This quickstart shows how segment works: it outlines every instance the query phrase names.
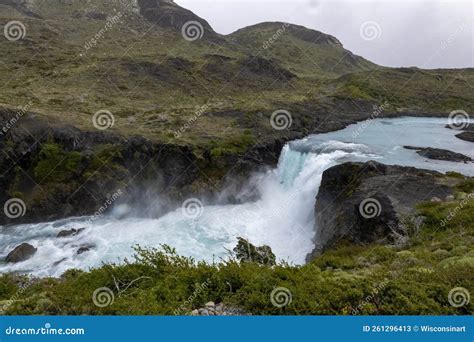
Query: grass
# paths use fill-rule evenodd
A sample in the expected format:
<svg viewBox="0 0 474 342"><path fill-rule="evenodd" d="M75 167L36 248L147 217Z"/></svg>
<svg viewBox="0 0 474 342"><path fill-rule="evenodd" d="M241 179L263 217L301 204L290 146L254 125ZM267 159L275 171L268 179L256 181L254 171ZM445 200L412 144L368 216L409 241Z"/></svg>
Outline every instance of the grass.
<svg viewBox="0 0 474 342"><path fill-rule="evenodd" d="M419 206L419 215L425 217L425 223L420 231L412 231L408 245L403 248L379 245L357 246L342 242L339 246L303 266L249 261L242 253L242 249L236 250L238 257L231 257L227 260L210 264L177 255L173 248L166 246L157 249L136 247L136 256L120 265L110 264L89 271L69 270L59 279L35 279L23 290L20 285L29 282L26 277L14 275L3 275L0 279L0 300L8 314L99 315L146 315L153 314L162 315L189 314L192 309L201 307L208 301L223 302L228 305L241 308L254 315L360 314L379 315L439 315L474 314L474 304L468 304L458 308L449 304L448 295L453 288L462 287L472 292L474 281L474 256L472 248L474 241L474 203L457 201L448 203L427 203ZM107 287L114 292L114 300L112 304L103 308L94 305L92 298L95 289ZM272 305L271 294L275 288L287 288L291 294L291 303L280 308ZM454 209L457 214L443 226L439 223ZM260 251L252 246L249 250Z"/></svg>

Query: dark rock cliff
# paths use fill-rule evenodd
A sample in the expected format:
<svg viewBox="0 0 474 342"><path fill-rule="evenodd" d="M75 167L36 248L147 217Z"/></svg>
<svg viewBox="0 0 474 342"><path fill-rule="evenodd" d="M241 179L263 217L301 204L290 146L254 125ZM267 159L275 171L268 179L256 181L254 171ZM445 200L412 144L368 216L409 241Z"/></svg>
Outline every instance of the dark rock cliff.
<svg viewBox="0 0 474 342"><path fill-rule="evenodd" d="M445 198L453 193L451 187L442 183L441 174L431 171L399 166L389 166L373 162L366 163L347 163L333 167L324 172L319 192L316 201L315 249L308 257L308 261L343 240L358 244L366 244L374 242L391 243L398 243L405 240L407 220L414 212L417 203L428 201L434 197Z"/></svg>
<svg viewBox="0 0 474 342"><path fill-rule="evenodd" d="M67 125L59 125L41 119L32 113L26 114L8 130L0 132L0 203L1 207L0 224L36 222L53 220L73 216L92 215L102 208L109 209L114 204L126 203L134 205L144 215L171 209L190 196L212 196L224 186L229 187L229 198L220 198L221 201L233 200L232 195L241 191L235 183L231 187L225 178L243 178L264 165L274 164L277 160L283 144L278 141L271 145L259 145L254 147L243 156L231 155L214 156L207 150L197 152L191 147L171 144L157 143L138 136L125 137L118 134L96 130L86 131ZM20 198L25 204L24 215L13 219L4 214L3 205L12 198ZM15 114L5 110L0 112L2 122L8 122Z"/></svg>

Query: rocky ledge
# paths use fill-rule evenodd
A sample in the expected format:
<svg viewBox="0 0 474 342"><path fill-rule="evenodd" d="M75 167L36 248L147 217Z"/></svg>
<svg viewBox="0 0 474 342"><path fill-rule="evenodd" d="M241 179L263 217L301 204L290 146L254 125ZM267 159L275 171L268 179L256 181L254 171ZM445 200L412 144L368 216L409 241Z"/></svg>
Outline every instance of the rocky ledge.
<svg viewBox="0 0 474 342"><path fill-rule="evenodd" d="M450 200L454 199L454 184L450 184L442 174L432 171L400 166L388 166L372 161L365 163L347 163L333 167L324 172L315 207L316 219L314 240L316 245L315 249L307 257L308 261L342 241L363 245L376 242L380 243L401 245L406 242L407 228L414 225L417 230L423 222L420 218L413 219L415 207L418 203L429 201L435 198Z"/></svg>
<svg viewBox="0 0 474 342"><path fill-rule="evenodd" d="M468 141L470 142L474 142L474 124L472 123L465 125L464 126L460 128L456 128L450 125L448 125L445 127L452 129L458 129L462 131L462 132L456 135L456 137L462 140Z"/></svg>
<svg viewBox="0 0 474 342"><path fill-rule="evenodd" d="M418 147L408 146L404 146L405 149L414 150L421 156L429 159L446 161L455 162L462 162L466 163L474 161L473 159L463 154L454 152L449 150L433 148L429 147L429 148Z"/></svg>

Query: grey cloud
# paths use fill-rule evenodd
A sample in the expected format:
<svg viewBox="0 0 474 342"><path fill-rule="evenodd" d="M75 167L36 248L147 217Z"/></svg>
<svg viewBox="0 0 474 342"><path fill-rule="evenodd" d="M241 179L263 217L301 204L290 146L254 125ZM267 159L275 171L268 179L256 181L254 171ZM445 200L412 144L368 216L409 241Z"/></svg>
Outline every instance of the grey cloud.
<svg viewBox="0 0 474 342"><path fill-rule="evenodd" d="M177 3L191 10L207 20L218 33L227 34L243 27L266 21L283 21L301 25L336 36L349 50L379 64L389 66L416 66L424 68L451 68L474 67L474 51L473 28L474 3L470 1L359 1L305 0L283 1L255 0L257 1L241 0L230 1L226 0L178 0ZM379 30L375 39L365 39L361 35L361 26L366 22L376 23Z"/></svg>

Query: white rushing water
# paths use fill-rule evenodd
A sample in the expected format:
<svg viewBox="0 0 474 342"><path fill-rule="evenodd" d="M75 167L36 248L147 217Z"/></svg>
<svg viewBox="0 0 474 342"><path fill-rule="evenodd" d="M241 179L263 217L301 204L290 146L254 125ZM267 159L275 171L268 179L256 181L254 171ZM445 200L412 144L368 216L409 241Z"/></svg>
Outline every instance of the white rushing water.
<svg viewBox="0 0 474 342"><path fill-rule="evenodd" d="M179 209L156 219L132 218L120 218L110 215L94 220L90 218L73 218L47 223L0 227L0 257L4 258L13 248L24 241L39 249L31 259L17 264L0 263L0 272L26 272L39 276L59 276L66 270L72 268L86 269L100 265L104 262L121 262L132 255L134 245L157 247L161 244L167 244L176 248L178 253L201 260L211 261L227 255L226 249L231 249L235 246L237 236L247 238L255 245L269 244L279 259L299 264L304 263L305 257L313 248L314 211L315 199L323 172L331 166L347 161L360 161L375 160L388 164L406 165L442 171L455 171L474 176L473 164L429 161L419 156L413 151L402 149L402 145L445 148L474 157L470 144L453 137L458 132L444 128L447 120L435 119L411 119L376 120L367 125L360 124L351 126L342 131L314 136L288 144L283 150L277 168L257 176L260 199L255 202L236 205L217 205L203 206L201 216L191 218ZM60 239L55 238L60 231L72 228L87 228L80 235ZM77 250L82 246L94 246L89 252L78 255Z"/></svg>

